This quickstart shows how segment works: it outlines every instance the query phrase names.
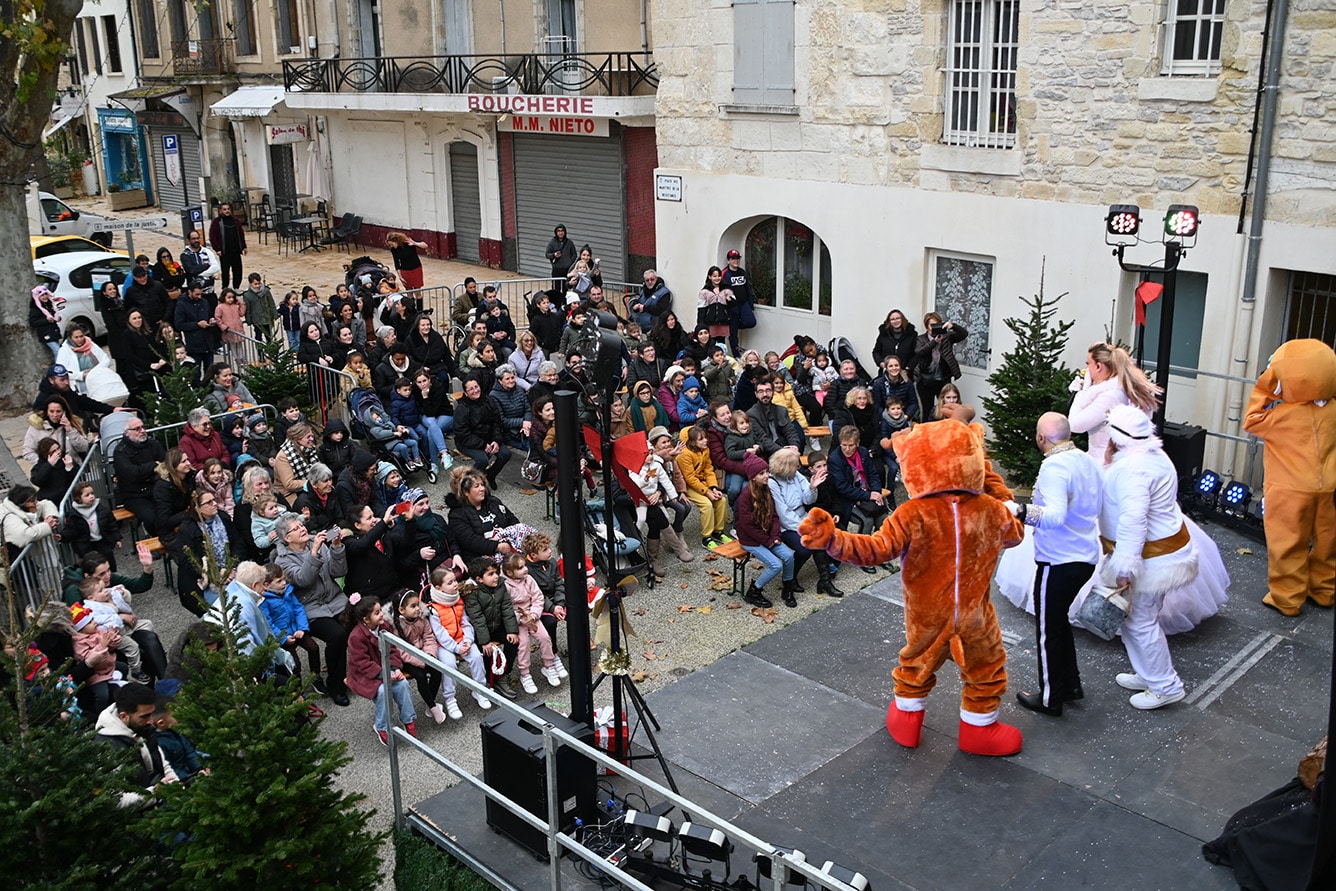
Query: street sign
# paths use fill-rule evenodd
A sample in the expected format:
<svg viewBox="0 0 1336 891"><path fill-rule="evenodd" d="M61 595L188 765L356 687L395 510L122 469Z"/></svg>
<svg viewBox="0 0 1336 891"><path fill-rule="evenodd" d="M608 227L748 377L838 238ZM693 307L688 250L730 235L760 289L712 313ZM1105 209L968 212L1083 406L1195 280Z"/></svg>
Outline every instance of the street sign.
<svg viewBox="0 0 1336 891"><path fill-rule="evenodd" d="M165 215L145 218L128 220L102 220L94 224L93 231L105 232L150 230L163 229L168 227L169 221Z"/></svg>
<svg viewBox="0 0 1336 891"><path fill-rule="evenodd" d="M181 161L177 134L164 134L162 138L164 157L165 178L171 185L178 185L181 180Z"/></svg>

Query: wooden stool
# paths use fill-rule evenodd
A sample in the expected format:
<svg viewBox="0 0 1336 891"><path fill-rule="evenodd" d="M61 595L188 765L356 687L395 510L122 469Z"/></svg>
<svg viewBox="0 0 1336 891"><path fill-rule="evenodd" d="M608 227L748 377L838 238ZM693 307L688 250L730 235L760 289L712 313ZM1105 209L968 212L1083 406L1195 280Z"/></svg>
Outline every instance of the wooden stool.
<svg viewBox="0 0 1336 891"><path fill-rule="evenodd" d="M750 559L750 555L741 544L735 541L720 544L710 548L711 552L717 556L733 560L733 574L732 593L740 597L747 592L746 573L747 565Z"/></svg>

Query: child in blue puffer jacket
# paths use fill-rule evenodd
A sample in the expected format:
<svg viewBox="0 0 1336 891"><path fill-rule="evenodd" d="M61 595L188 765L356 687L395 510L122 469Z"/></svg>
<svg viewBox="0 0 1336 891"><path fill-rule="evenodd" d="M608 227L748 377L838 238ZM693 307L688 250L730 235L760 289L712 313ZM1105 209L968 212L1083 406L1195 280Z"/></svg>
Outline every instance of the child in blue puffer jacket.
<svg viewBox="0 0 1336 891"><path fill-rule="evenodd" d="M391 418L395 424L410 429L415 437L419 455L438 455L438 449L434 448L428 427L413 391L414 387L409 379L401 377L395 381L389 408ZM431 474L439 473L438 463L434 461L430 465Z"/></svg>
<svg viewBox="0 0 1336 891"><path fill-rule="evenodd" d="M265 566L266 577L260 608L268 621L274 635L279 641L282 648L292 654L296 674L300 677L301 671L297 650L305 648L314 679L313 684L317 692L324 694L325 686L321 677L319 645L309 632L309 624L305 609L294 593L291 585L287 583L283 568L274 562Z"/></svg>

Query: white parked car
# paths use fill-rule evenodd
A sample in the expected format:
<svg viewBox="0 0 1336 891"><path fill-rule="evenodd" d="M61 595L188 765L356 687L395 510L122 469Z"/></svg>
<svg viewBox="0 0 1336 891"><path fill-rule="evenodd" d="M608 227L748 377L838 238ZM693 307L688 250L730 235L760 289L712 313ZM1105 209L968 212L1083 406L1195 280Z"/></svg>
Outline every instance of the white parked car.
<svg viewBox="0 0 1336 891"><path fill-rule="evenodd" d="M110 279L120 284L130 273L132 262L125 254L106 252L76 252L49 256L33 262L36 283L44 284L52 291L55 305L61 316L61 327L77 320L97 338L107 332L101 314L95 309L94 298L97 288Z"/></svg>

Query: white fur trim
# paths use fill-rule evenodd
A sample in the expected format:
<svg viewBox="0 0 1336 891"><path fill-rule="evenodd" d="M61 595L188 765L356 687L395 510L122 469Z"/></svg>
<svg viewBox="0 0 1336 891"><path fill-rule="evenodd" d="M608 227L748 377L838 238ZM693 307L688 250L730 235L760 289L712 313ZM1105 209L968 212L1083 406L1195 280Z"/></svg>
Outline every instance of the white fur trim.
<svg viewBox="0 0 1336 891"><path fill-rule="evenodd" d="M922 698L908 698L896 696L895 703L899 711L908 713L923 711L925 707L925 700Z"/></svg>
<svg viewBox="0 0 1336 891"><path fill-rule="evenodd" d="M1114 560L1114 555L1108 556L1100 566L1099 577L1104 584L1114 587L1119 574L1134 579L1133 593L1160 594L1187 584L1196 578L1198 570L1198 556L1195 544L1190 541L1186 546L1170 554L1145 560L1133 558L1138 565L1129 573L1125 564L1133 561Z"/></svg>
<svg viewBox="0 0 1336 891"><path fill-rule="evenodd" d="M997 710L982 714L970 712L961 709L960 713L962 722L973 726L982 727L989 726L997 721L998 714Z"/></svg>

